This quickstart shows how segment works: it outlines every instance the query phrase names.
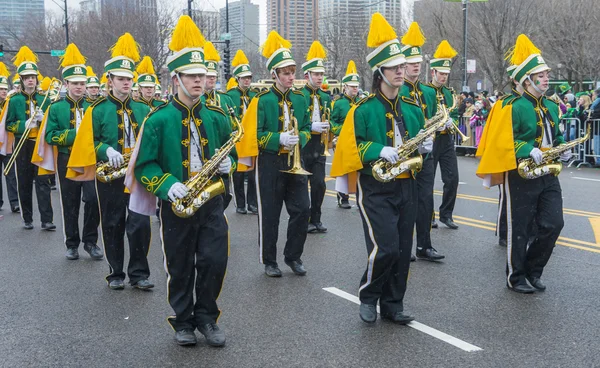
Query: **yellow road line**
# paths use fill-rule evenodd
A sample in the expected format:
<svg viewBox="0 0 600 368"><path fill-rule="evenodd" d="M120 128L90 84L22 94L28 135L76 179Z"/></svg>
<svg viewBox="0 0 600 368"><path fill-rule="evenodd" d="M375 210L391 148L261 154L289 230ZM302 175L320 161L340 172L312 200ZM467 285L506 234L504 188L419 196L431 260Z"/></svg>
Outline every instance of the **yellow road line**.
<svg viewBox="0 0 600 368"><path fill-rule="evenodd" d="M600 244L600 218L598 217L594 217L596 218L589 218L590 223L592 227L595 236L596 242L596 243Z"/></svg>

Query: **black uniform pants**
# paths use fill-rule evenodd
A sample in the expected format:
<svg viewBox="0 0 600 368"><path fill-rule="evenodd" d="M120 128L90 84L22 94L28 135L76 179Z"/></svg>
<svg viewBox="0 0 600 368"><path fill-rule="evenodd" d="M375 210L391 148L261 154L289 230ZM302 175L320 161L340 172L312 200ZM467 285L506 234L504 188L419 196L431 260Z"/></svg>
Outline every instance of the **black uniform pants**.
<svg viewBox="0 0 600 368"><path fill-rule="evenodd" d="M422 168L416 177L418 196L418 205L416 221L417 245L417 251L423 251L432 247L431 240L431 225L434 214L434 200L433 196L435 173L433 163L434 161L431 154L428 154L424 159Z"/></svg>
<svg viewBox="0 0 600 368"><path fill-rule="evenodd" d="M413 179L401 179L386 183L379 182L369 175L359 174L358 182L357 201L362 218L368 257L367 268L361 280L359 291L359 296L361 303L376 305L379 300L382 315L393 314L399 311L403 311L403 299L407 285L413 238L413 230L415 225L417 209L417 185Z"/></svg>
<svg viewBox="0 0 600 368"><path fill-rule="evenodd" d="M51 201L51 192L50 179L51 175L38 175L38 167L31 162L31 160L35 145L35 140L27 139L18 154L16 161L16 173L19 199L22 217L25 223L33 222L33 182L35 181L36 196L42 224L53 221L53 211Z"/></svg>
<svg viewBox="0 0 600 368"><path fill-rule="evenodd" d="M256 187L255 178L255 174L254 170L246 172L234 172L232 176L233 178L233 185L235 196L236 208L246 208L246 205L251 206L257 207ZM244 182L247 177L247 196Z"/></svg>
<svg viewBox="0 0 600 368"><path fill-rule="evenodd" d="M505 188L507 207L508 230L507 265L507 281L510 286L525 284L526 277L541 277L543 269L549 260L556 242L564 225L562 202L562 192L558 178L551 175L529 180L521 178L515 169L505 174ZM527 246L533 231L536 233L533 241ZM537 229L533 226L535 222Z"/></svg>
<svg viewBox="0 0 600 368"><path fill-rule="evenodd" d="M11 207L19 206L19 201L18 194L17 183L14 165L4 177L5 177L7 192L7 197ZM0 154L0 170L3 172L10 159L12 155L10 154L5 156ZM4 205L3 193L3 185L0 177L0 208Z"/></svg>
<svg viewBox="0 0 600 368"><path fill-rule="evenodd" d="M98 239L98 228L100 221L100 217L94 181L74 181L66 178L67 166L70 155L65 153L59 153L57 159L57 165L59 180L59 187L63 219L63 226L65 238L65 245L69 248L78 248L80 242L96 244ZM81 237L79 230L79 212L82 198L84 203L83 229Z"/></svg>
<svg viewBox="0 0 600 368"><path fill-rule="evenodd" d="M165 269L168 275L167 284L168 301L176 316L167 318L174 330L193 329L197 326L208 323L215 323L221 314L216 302L221 290L226 271L229 251L229 231L223 208L223 199L220 195L205 204L190 218L180 218L173 213L170 202L162 201L160 214L163 249L165 260Z"/></svg>
<svg viewBox="0 0 600 368"><path fill-rule="evenodd" d="M128 210L129 194L124 192L124 177L108 183L103 183L96 180L96 188L100 212L102 237L106 259L109 264L109 274L106 278L107 282L118 279L124 280L126 275L123 271L124 261L124 236L126 231L128 240L130 257L127 272L131 285L143 279L148 279L150 273L147 258L151 240L151 229L149 216L142 215Z"/></svg>
<svg viewBox="0 0 600 368"><path fill-rule="evenodd" d="M439 208L439 219L452 219L457 193L459 178L458 166L453 137L451 134L437 134L435 139L432 153L434 162L434 177L439 162L442 180L444 184L443 189L443 194L442 203Z"/></svg>
<svg viewBox="0 0 600 368"><path fill-rule="evenodd" d="M326 191L325 176L325 171L326 157L322 155L324 149L321 143L321 135L312 134L310 140L302 150L301 154L303 161L305 170L312 173L308 178L310 185L310 222L314 224L321 222L321 208Z"/></svg>
<svg viewBox="0 0 600 368"><path fill-rule="evenodd" d="M257 159L255 174L258 200L259 242L260 263L277 266L277 244L282 206L285 202L286 209L290 217L287 228L287 239L284 250L284 257L286 261L300 261L307 235L308 223L310 213L308 193L308 178L304 175L289 174L281 172L290 168L287 164L287 154L280 155L261 151Z"/></svg>
<svg viewBox="0 0 600 368"><path fill-rule="evenodd" d="M499 185L499 214L497 222L496 235L502 240L507 240L507 218L506 199L503 185Z"/></svg>
<svg viewBox="0 0 600 368"><path fill-rule="evenodd" d="M220 178L222 178L225 190L223 194L222 193L223 201L223 209L225 210L228 206L231 201L232 197L233 199L231 188L231 182L230 184L231 179L231 175L225 175Z"/></svg>

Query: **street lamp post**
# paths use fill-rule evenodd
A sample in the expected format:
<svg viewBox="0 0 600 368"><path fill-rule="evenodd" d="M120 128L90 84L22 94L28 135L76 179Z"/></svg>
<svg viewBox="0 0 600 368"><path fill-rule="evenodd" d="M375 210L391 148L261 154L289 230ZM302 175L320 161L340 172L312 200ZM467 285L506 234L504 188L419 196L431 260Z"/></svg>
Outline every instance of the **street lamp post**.
<svg viewBox="0 0 600 368"><path fill-rule="evenodd" d="M192 17L192 4L193 0L187 0L188 10L188 16Z"/></svg>
<svg viewBox="0 0 600 368"><path fill-rule="evenodd" d="M66 41L67 47L69 44L69 30L68 19L67 0L64 0L64 5L65 23L64 22L65 29Z"/></svg>
<svg viewBox="0 0 600 368"><path fill-rule="evenodd" d="M462 62L463 68L463 91L467 90L467 49L468 29L467 25L468 13L468 6L469 0L462 0L463 10L463 64Z"/></svg>

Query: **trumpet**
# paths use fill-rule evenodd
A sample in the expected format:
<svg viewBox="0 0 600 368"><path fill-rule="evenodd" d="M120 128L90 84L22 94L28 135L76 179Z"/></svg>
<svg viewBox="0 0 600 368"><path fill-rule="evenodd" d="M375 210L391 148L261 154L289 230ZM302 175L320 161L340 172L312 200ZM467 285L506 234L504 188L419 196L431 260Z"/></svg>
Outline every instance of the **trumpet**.
<svg viewBox="0 0 600 368"><path fill-rule="evenodd" d="M292 174L301 175L311 175L313 174L303 169L301 165L300 148L300 143L298 142L288 154L288 166L292 166L289 170L281 170L281 172ZM293 134L297 136L299 135L298 122L294 115L294 111L292 108L290 113L293 127L292 128ZM292 157L293 158L293 167L292 165Z"/></svg>
<svg viewBox="0 0 600 368"><path fill-rule="evenodd" d="M329 152L328 148L329 142L330 128L329 125L326 131L321 133L321 142L324 146L324 151L322 155L327 157L332 155ZM322 116L322 121L325 122L329 123L330 119L331 111L329 107L326 107Z"/></svg>
<svg viewBox="0 0 600 368"><path fill-rule="evenodd" d="M42 112L41 108L45 103L48 98L52 93L51 102L56 101L60 96L60 90L62 87L62 82L54 78L51 84L52 86L47 92L40 106L37 106L34 112L30 118L26 121L25 126L25 130L19 141L15 147L12 154L3 171L4 175L7 175L14 164L18 155L24 144L27 140L31 131L31 125L35 116ZM57 93L52 94L53 88Z"/></svg>
<svg viewBox="0 0 600 368"><path fill-rule="evenodd" d="M460 129L453 120L452 125L450 129L454 134L458 134L463 142L471 138L469 137L471 136L466 136ZM448 113L456 108L457 103L457 99L456 99L453 94L453 105L449 108L448 109Z"/></svg>

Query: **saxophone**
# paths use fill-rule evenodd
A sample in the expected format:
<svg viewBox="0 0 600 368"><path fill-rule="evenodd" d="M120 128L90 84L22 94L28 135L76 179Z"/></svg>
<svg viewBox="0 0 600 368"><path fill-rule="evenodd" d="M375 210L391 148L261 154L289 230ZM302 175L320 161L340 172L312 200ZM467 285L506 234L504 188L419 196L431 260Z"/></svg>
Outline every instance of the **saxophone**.
<svg viewBox="0 0 600 368"><path fill-rule="evenodd" d="M103 183L109 183L113 181L124 177L126 174L128 166L131 156L132 152L127 152L121 156L123 156L124 163L120 166L118 168L114 168L109 162L101 162L97 163L96 168L96 176L97 180Z"/></svg>
<svg viewBox="0 0 600 368"><path fill-rule="evenodd" d="M175 200L171 206L174 213L179 217L184 218L188 218L194 215L197 210L211 199L225 192L225 187L222 179L212 180L218 173L218 169L220 162L228 156L235 146L236 143L240 141L244 133L243 127L230 106L229 111L230 117L238 128L233 132L231 137L217 152L213 157L204 164L200 172L195 175L184 183L188 189L188 193L184 198Z"/></svg>
<svg viewBox="0 0 600 368"><path fill-rule="evenodd" d="M589 139L591 132L591 123L588 123L585 135L579 138L552 148L543 152L542 160L538 165L530 158L521 160L518 165L517 169L520 176L525 179L535 179L550 174L558 176L562 170L562 163L556 161L562 153L582 144Z"/></svg>
<svg viewBox="0 0 600 368"><path fill-rule="evenodd" d="M435 116L425 122L425 129L398 148L399 160L394 164L382 159L375 161L372 165L372 173L374 178L381 182L388 182L393 180L399 175L409 170L421 171L423 160L421 155L410 157L425 140L434 135L437 130L445 125L449 117L449 111L443 102L443 97L438 93L438 107Z"/></svg>

